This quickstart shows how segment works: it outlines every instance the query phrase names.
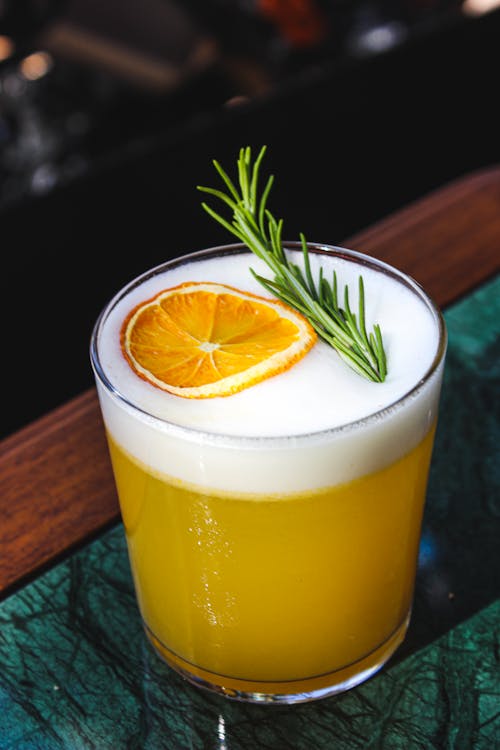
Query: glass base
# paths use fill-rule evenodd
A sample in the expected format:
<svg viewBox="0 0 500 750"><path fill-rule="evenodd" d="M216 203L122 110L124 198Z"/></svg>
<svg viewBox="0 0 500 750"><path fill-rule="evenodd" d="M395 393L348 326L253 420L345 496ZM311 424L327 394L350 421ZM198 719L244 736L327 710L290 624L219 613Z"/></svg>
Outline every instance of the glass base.
<svg viewBox="0 0 500 750"><path fill-rule="evenodd" d="M409 614L404 621L384 643L373 651L356 662L329 673L305 679L278 682L245 680L217 674L201 669L177 656L164 646L145 625L145 632L155 650L169 666L194 685L239 701L261 704L286 704L303 703L328 697L348 690L365 681L375 674L390 658L404 639L410 619Z"/></svg>

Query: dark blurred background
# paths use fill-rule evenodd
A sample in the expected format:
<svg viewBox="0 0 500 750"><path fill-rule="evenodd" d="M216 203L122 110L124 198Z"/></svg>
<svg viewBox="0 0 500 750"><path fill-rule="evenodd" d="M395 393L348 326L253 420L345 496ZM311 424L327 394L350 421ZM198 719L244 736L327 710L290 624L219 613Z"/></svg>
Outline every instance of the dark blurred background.
<svg viewBox="0 0 500 750"><path fill-rule="evenodd" d="M471 170L500 162L500 118L497 105L500 52L500 10L488 0L402 0L398 1L287 0L0 0L0 229L2 241L2 354L5 402L1 430L6 435L93 384L87 348L93 322L107 299L135 274L170 257L228 241L228 235L202 212L196 185L217 183L211 160L215 157L231 170L240 146L269 146L264 169L277 175L269 207L285 220L285 239L296 239L300 230L311 240L341 244L344 238L409 202Z"/></svg>

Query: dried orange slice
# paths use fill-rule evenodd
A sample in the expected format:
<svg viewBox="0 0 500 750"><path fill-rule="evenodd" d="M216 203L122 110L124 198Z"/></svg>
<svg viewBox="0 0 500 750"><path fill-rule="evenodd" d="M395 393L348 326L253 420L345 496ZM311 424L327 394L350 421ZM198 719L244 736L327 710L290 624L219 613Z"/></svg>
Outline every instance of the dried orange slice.
<svg viewBox="0 0 500 750"><path fill-rule="evenodd" d="M187 398L205 398L230 395L286 370L303 357L316 341L316 333L304 317L288 306L276 300L265 298L221 284L208 282L187 282L173 288L162 291L152 298L138 305L125 319L121 332L121 346L125 357L137 375L159 388Z"/></svg>

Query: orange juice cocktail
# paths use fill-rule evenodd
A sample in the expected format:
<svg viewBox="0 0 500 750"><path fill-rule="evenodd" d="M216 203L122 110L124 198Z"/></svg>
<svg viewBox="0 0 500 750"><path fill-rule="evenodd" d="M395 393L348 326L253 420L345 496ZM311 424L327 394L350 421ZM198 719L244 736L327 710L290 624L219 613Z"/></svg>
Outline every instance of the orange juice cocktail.
<svg viewBox="0 0 500 750"><path fill-rule="evenodd" d="M445 347L445 333L440 313L417 284L396 270L358 253L324 246L311 246L311 263L333 268L349 284L362 272L370 293L368 315L383 324L390 367L385 383L371 383L348 369L332 349L319 341L293 366L232 395L205 399L187 398L160 390L132 370L120 346L122 322L140 302L187 281L218 282L263 294L247 268L259 268L259 261L241 247L231 246L198 253L164 264L132 282L110 302L97 323L92 342L92 358L120 502L139 607L146 633L158 654L192 682L247 701L296 702L329 695L360 683L380 668L404 638L411 610L422 516L436 421Z"/></svg>

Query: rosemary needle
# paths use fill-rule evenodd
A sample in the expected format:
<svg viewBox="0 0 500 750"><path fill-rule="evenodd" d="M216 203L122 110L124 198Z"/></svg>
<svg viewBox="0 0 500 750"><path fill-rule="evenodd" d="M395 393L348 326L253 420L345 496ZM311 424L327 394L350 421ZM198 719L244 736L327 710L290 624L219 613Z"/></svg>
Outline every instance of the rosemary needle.
<svg viewBox="0 0 500 750"><path fill-rule="evenodd" d="M208 187L197 186L199 190L218 199L232 211L229 221L204 202L202 206L208 214L234 235L268 266L275 276L271 279L265 278L251 270L254 276L267 291L304 315L322 339L334 348L342 359L355 371L374 382L384 382L387 372L387 363L380 326L375 324L372 331L367 332L365 317L365 294L363 278L359 277L357 314L351 311L348 286L344 286L343 303L339 302L338 283L335 271L331 281L325 278L322 267L315 282L311 269L307 243L304 235L300 234L303 258L303 268L291 262L284 249L282 240L283 220L276 220L267 207L267 202L274 179L271 175L259 196L259 172L267 148L263 146L253 164L250 147L242 148L237 162L239 190L216 159L213 163L227 191Z"/></svg>

